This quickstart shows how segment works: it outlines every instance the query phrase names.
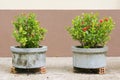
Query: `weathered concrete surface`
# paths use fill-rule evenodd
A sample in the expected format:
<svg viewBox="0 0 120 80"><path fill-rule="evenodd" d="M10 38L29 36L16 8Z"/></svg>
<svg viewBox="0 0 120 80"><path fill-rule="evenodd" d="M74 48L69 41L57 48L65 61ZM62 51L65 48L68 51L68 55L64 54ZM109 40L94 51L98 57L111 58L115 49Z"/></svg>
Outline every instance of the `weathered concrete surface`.
<svg viewBox="0 0 120 80"><path fill-rule="evenodd" d="M12 52L12 63L14 67L19 68L25 69L28 68L39 68L45 66L46 61L45 63L46 56L45 53L47 50L47 46L42 46L38 48L19 48L15 46L11 46L10 48Z"/></svg>
<svg viewBox="0 0 120 80"><path fill-rule="evenodd" d="M104 67L106 66L106 54L108 50L108 47L106 46L102 48L81 48L77 46L72 46L73 58L73 63L74 67L83 68L91 68L92 69Z"/></svg>
<svg viewBox="0 0 120 80"><path fill-rule="evenodd" d="M0 58L0 80L120 80L120 57L111 57L107 58L107 70L106 74L102 75L96 74L85 74L77 73L73 73L72 64L72 58L70 57L47 57L47 64L46 62L47 69L47 73L45 74L29 74L31 75L23 74L12 74L10 73L10 69L12 66L11 62L12 64L11 58Z"/></svg>

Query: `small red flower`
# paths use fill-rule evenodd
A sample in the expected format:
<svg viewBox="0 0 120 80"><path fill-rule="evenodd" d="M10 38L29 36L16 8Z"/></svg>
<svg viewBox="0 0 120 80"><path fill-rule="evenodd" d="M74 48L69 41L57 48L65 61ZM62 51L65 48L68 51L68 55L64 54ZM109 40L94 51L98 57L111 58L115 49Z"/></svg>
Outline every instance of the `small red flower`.
<svg viewBox="0 0 120 80"><path fill-rule="evenodd" d="M106 21L108 21L108 18L103 19Z"/></svg>
<svg viewBox="0 0 120 80"><path fill-rule="evenodd" d="M98 21L101 23L104 21L102 19Z"/></svg>
<svg viewBox="0 0 120 80"><path fill-rule="evenodd" d="M87 31L88 28L86 27L85 27L82 29L84 32Z"/></svg>

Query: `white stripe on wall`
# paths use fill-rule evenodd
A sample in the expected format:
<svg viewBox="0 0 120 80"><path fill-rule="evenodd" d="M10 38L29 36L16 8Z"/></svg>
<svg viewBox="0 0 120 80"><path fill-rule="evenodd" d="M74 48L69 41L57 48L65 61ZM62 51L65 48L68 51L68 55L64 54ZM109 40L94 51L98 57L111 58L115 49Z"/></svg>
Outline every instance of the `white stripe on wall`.
<svg viewBox="0 0 120 80"><path fill-rule="evenodd" d="M120 4L120 0L0 0L0 9L120 9L120 5L118 4Z"/></svg>

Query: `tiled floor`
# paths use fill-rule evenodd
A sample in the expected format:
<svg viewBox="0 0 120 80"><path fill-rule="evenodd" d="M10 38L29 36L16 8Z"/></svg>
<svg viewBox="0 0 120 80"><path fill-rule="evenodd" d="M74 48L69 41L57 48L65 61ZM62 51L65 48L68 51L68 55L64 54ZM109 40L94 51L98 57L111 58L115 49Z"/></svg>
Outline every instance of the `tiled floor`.
<svg viewBox="0 0 120 80"><path fill-rule="evenodd" d="M28 74L30 75L24 74L12 74L10 73L10 69L12 65L11 62L11 58L0 58L0 80L120 80L120 57L108 57L107 60L107 69L106 74L102 75L96 74L85 74L77 73L73 73L72 64L72 58L70 57L47 57L46 65L47 67L47 73L45 74Z"/></svg>

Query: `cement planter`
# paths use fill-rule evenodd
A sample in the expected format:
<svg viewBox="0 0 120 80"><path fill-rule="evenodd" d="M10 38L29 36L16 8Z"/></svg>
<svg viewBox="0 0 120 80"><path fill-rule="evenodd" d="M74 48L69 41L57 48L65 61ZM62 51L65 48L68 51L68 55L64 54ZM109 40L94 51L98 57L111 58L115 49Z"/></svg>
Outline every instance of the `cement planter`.
<svg viewBox="0 0 120 80"><path fill-rule="evenodd" d="M106 53L108 49L107 47L99 48L87 48L89 49L85 48L81 48L74 46L72 47L73 55L73 66L79 68L93 69L105 67L106 65Z"/></svg>
<svg viewBox="0 0 120 80"><path fill-rule="evenodd" d="M13 67L18 68L28 69L33 68L39 68L45 66L46 60L45 52L47 51L47 46L42 46L39 48L18 48L15 46L11 46L10 48L12 52L12 61Z"/></svg>

